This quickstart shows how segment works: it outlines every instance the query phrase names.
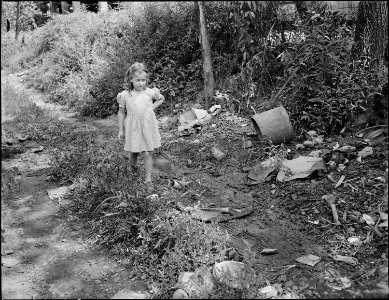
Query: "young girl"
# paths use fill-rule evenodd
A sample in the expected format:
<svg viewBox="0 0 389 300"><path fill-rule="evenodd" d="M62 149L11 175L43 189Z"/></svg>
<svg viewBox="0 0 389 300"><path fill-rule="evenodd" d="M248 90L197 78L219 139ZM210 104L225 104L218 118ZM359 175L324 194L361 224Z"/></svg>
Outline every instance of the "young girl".
<svg viewBox="0 0 389 300"><path fill-rule="evenodd" d="M137 160L139 153L144 152L144 159L146 174L145 180L147 192L151 193L154 189L151 177L153 162L153 150L161 146L161 140L157 125L157 121L154 110L164 102L165 98L160 93L157 88L151 89L147 87L148 74L145 65L141 63L134 63L127 71L125 75L124 86L125 90L118 94L117 99L119 106L118 118L119 130L118 138L121 140L125 139L124 151L129 151L129 161L132 171L136 173L138 172ZM127 111L127 118L124 120L125 111Z"/></svg>

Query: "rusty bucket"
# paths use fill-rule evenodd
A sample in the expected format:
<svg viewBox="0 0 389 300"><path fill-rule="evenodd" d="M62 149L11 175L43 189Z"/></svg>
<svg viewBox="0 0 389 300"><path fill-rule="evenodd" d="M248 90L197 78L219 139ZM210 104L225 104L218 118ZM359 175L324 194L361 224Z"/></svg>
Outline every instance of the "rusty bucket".
<svg viewBox="0 0 389 300"><path fill-rule="evenodd" d="M274 145L276 145L290 141L293 137L293 129L287 112L283 106L281 106L252 116L252 121L256 131L259 136L264 136L270 139Z"/></svg>

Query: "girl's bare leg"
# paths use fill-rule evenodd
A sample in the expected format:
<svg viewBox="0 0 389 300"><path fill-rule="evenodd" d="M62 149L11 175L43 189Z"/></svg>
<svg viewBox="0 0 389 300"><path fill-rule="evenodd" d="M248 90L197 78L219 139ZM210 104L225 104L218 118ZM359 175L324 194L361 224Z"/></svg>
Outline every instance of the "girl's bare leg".
<svg viewBox="0 0 389 300"><path fill-rule="evenodd" d="M129 152L129 163L131 168L136 168L137 166L137 160L139 153Z"/></svg>
<svg viewBox="0 0 389 300"><path fill-rule="evenodd" d="M145 151L144 154L144 162L145 166L146 176L145 182L151 182L151 176L153 164L153 151Z"/></svg>

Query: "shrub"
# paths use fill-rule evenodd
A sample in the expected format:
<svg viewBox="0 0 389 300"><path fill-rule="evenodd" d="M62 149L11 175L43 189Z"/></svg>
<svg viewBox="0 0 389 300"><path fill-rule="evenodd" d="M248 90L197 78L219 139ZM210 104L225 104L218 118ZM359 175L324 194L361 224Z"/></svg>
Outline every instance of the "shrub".
<svg viewBox="0 0 389 300"><path fill-rule="evenodd" d="M285 105L289 111L292 121L296 128L309 128L328 133L338 132L345 126L354 120L357 115L366 109L368 105L367 95L378 90L383 78L382 73L364 67L362 60L353 60L351 51L353 40L353 31L339 15L330 13L326 13L311 19L299 28L305 35L305 39L294 45L288 45L278 57L283 65L284 73L283 78L277 83L277 90L280 90L279 97L276 101Z"/></svg>

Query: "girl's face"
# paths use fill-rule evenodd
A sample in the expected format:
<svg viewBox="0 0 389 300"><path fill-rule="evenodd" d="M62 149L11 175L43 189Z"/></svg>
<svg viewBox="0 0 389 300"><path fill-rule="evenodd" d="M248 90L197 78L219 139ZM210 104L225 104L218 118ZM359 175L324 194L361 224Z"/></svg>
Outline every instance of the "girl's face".
<svg viewBox="0 0 389 300"><path fill-rule="evenodd" d="M138 71L134 73L134 75L130 81L132 82L135 91L141 91L146 87L147 79L147 73L143 71L142 72Z"/></svg>

